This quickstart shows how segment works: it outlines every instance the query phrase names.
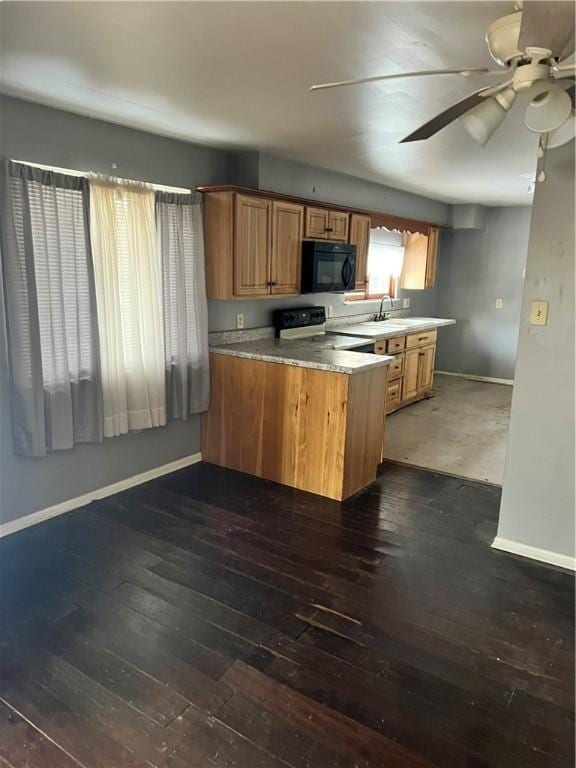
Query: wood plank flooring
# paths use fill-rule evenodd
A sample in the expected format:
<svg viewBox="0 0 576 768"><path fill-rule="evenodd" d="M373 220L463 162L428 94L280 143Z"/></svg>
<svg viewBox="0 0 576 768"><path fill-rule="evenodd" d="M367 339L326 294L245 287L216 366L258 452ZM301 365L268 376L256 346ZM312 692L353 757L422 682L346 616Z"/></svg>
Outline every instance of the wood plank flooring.
<svg viewBox="0 0 576 768"><path fill-rule="evenodd" d="M386 464L372 486L342 504L202 463L0 540L0 767L5 768L287 768L571 768L574 764L574 576L492 550L499 503L498 489L420 470Z"/></svg>

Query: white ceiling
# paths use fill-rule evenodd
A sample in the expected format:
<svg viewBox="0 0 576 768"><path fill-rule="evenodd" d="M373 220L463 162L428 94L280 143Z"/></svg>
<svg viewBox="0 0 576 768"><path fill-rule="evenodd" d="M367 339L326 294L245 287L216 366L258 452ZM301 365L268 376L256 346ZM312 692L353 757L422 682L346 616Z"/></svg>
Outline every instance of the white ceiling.
<svg viewBox="0 0 576 768"><path fill-rule="evenodd" d="M451 202L477 202L494 205L530 203L529 182L535 170L536 137L522 127L522 108L518 103L487 147L481 149L457 122L425 142L400 145L398 140L454 101L492 81L479 76L412 79L311 93L307 89L313 83L416 69L492 66L483 38L492 20L512 10L510 2L2 2L2 89L8 93L91 116L169 136L227 147L261 150L351 174Z"/></svg>

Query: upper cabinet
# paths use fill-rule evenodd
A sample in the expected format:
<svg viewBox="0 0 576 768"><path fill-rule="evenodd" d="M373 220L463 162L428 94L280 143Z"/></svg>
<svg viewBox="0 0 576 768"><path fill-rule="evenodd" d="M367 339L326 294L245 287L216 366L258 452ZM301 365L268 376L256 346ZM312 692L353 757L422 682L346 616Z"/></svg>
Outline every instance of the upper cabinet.
<svg viewBox="0 0 576 768"><path fill-rule="evenodd" d="M271 218L272 203L265 199L240 195L236 195L235 202L234 231L234 294L238 296L255 295L266 295L270 293L271 284L270 271L270 249L272 225Z"/></svg>
<svg viewBox="0 0 576 768"><path fill-rule="evenodd" d="M306 207L306 216L305 237L309 239L320 239L347 242L349 229L349 214L344 212L312 207Z"/></svg>
<svg viewBox="0 0 576 768"><path fill-rule="evenodd" d="M405 245L403 266L401 280L401 289L422 289L431 288L435 286L437 258L438 236L438 227L430 226L428 235L417 233L406 233L404 244Z"/></svg>
<svg viewBox="0 0 576 768"><path fill-rule="evenodd" d="M355 290L366 289L368 252L371 226L376 218L378 226L410 232L405 238L405 252L401 287L412 289L430 288L435 284L438 228L427 223L364 211L352 210L348 211L314 205L310 200L234 186L197 188L203 193L203 207L206 283L208 299L254 298L296 295L300 294L302 239L327 240L356 245L356 269Z"/></svg>
<svg viewBox="0 0 576 768"><path fill-rule="evenodd" d="M280 201L228 191L204 192L204 228L206 263L206 281L208 298L227 299L238 297L257 297L273 295L298 295L300 287L301 244L304 226L304 206L289 202Z"/></svg>
<svg viewBox="0 0 576 768"><path fill-rule="evenodd" d="M270 277L271 275L271 294L298 294L300 289L301 261L302 243L304 224L304 210L302 206L293 203L281 201L272 201L272 236Z"/></svg>
<svg viewBox="0 0 576 768"><path fill-rule="evenodd" d="M352 214L350 218L350 230L349 243L356 245L356 270L355 289L365 289L367 281L367 259L369 243L371 223L371 217L359 214Z"/></svg>

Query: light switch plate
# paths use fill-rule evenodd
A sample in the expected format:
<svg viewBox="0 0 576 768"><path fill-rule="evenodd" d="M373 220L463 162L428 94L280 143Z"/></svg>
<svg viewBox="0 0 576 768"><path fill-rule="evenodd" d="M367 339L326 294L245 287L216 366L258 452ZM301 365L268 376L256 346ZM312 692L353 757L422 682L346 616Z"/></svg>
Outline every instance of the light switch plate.
<svg viewBox="0 0 576 768"><path fill-rule="evenodd" d="M403 308L405 309L409 309L410 307L410 298L404 298L403 301Z"/></svg>
<svg viewBox="0 0 576 768"><path fill-rule="evenodd" d="M502 309L503 307L503 300L501 299L496 299L496 304L495 302L496 309Z"/></svg>
<svg viewBox="0 0 576 768"><path fill-rule="evenodd" d="M548 307L548 302L542 301L533 301L531 305L530 320L530 324L544 326L547 324Z"/></svg>

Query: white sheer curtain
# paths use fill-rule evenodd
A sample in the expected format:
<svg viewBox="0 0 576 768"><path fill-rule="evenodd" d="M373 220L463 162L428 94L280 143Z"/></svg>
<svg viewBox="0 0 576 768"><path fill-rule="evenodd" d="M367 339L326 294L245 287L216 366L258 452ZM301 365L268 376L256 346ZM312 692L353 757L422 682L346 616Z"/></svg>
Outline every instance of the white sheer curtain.
<svg viewBox="0 0 576 768"><path fill-rule="evenodd" d="M91 177L90 182L91 233L99 326L104 414L104 436L108 437L166 424L166 413L161 265L156 244L155 209L155 193L148 185L103 177Z"/></svg>

